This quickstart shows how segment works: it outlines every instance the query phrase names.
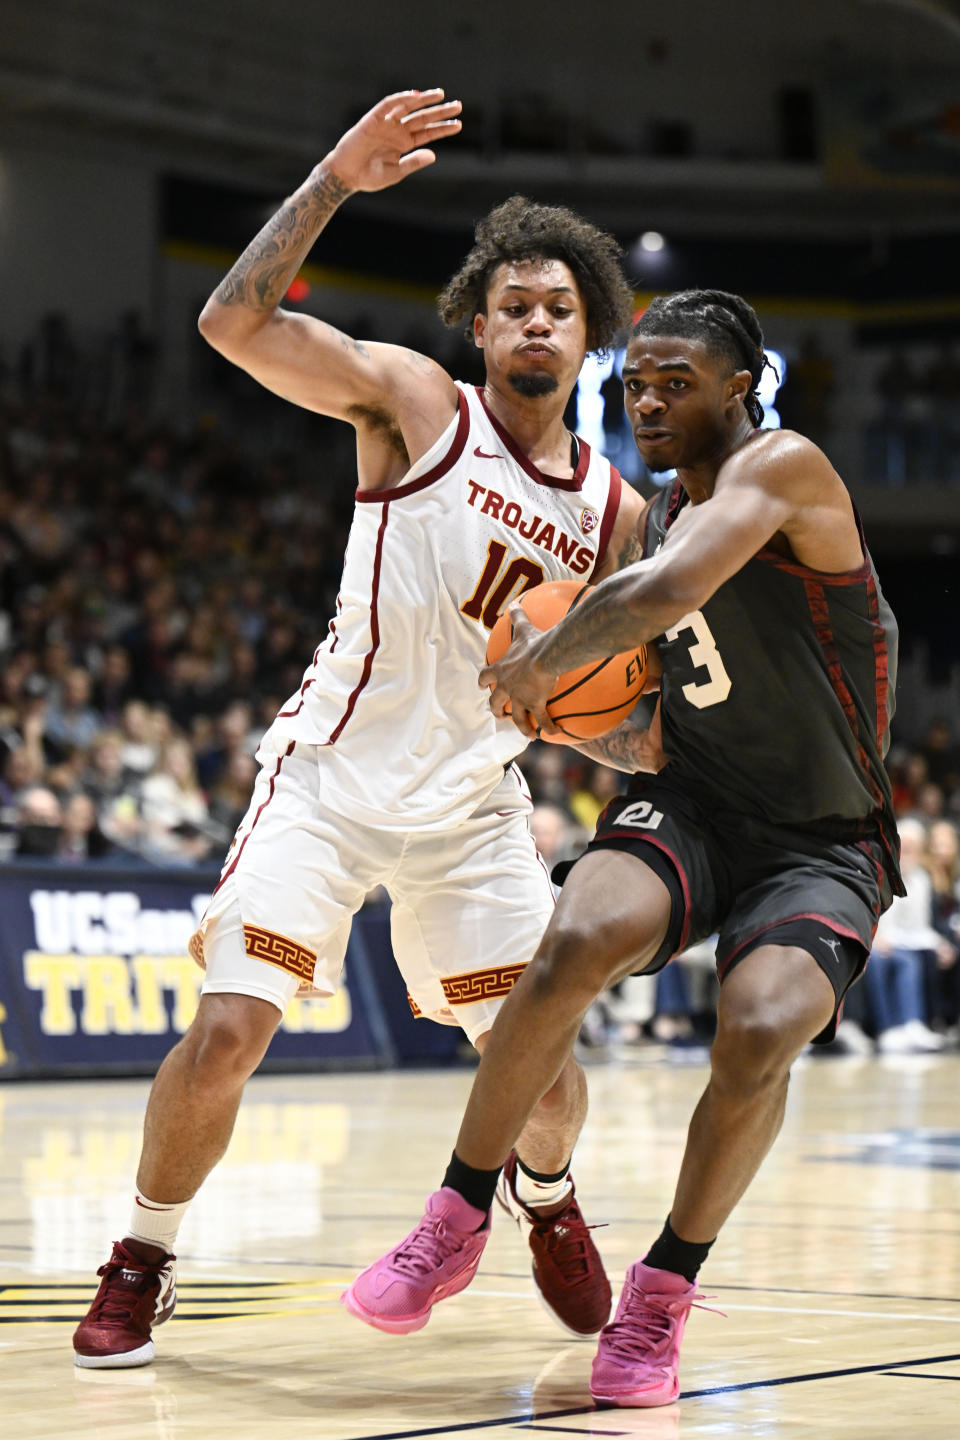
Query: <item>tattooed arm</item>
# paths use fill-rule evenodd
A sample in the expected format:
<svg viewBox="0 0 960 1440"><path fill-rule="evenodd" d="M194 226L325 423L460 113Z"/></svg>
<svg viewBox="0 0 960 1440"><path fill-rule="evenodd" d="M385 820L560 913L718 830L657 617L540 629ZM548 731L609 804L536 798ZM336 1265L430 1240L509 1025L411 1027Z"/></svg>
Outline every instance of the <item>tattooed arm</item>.
<svg viewBox="0 0 960 1440"><path fill-rule="evenodd" d="M544 633L535 628L515 601L508 609L514 623L512 644L499 662L480 671L479 684L495 687L490 704L499 717L509 701L515 723L529 737L546 721L545 704L560 673L649 641L703 606L720 586L758 553L780 531L786 536L800 564L822 564L823 550L803 549L812 536L822 544L842 528L851 513L849 497L823 454L801 437L780 430L756 433L726 458L717 471L711 495L692 504L670 534L662 549L604 580L556 625Z"/></svg>
<svg viewBox="0 0 960 1440"><path fill-rule="evenodd" d="M591 741L578 742L573 747L589 758L630 774L639 770L656 773L666 762L661 747L658 701L652 695L649 700L642 698L628 717L612 732ZM644 503L636 491L624 485L621 502L604 566L596 572L594 579L600 580L643 559L643 534L646 517L652 499ZM660 668L656 650L651 647L650 662L651 679L647 689L651 691L659 687Z"/></svg>
<svg viewBox="0 0 960 1440"><path fill-rule="evenodd" d="M289 285L337 208L354 192L383 190L435 161L429 144L459 132L459 101L444 102L442 90L405 92L385 98L350 129L257 235L209 299L199 319L200 331L213 347L273 391L306 408L351 421L389 451L402 451L405 464L432 444L456 408L456 390L445 371L429 359L398 347L355 340L315 317L283 310L280 305Z"/></svg>
<svg viewBox="0 0 960 1440"><path fill-rule="evenodd" d="M648 699L642 698L628 718L609 734L590 741L579 742L573 747L589 758L612 768L629 773L640 771L656 773L667 763L661 740L659 698L652 696Z"/></svg>

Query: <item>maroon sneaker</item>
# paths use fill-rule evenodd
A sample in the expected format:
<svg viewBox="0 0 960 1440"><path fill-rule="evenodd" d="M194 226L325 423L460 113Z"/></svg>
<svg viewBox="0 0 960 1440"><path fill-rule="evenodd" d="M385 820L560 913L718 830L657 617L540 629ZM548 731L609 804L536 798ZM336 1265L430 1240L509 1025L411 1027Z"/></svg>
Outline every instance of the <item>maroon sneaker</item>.
<svg viewBox="0 0 960 1440"><path fill-rule="evenodd" d="M96 1272L102 1278L98 1292L86 1316L74 1333L75 1365L84 1368L126 1368L147 1364L155 1357L155 1347L151 1337L151 1328L169 1319L176 1306L175 1255L167 1254L155 1264L146 1263L122 1242L115 1242L110 1260Z"/></svg>
<svg viewBox="0 0 960 1440"><path fill-rule="evenodd" d="M572 1191L565 1207L556 1214L544 1216L518 1199L516 1192L517 1155L514 1150L505 1162L496 1193L498 1202L516 1221L520 1230L526 1232L532 1256L532 1274L539 1295L547 1310L566 1332L576 1337L585 1338L597 1335L609 1319L612 1301L611 1287L600 1258Z"/></svg>

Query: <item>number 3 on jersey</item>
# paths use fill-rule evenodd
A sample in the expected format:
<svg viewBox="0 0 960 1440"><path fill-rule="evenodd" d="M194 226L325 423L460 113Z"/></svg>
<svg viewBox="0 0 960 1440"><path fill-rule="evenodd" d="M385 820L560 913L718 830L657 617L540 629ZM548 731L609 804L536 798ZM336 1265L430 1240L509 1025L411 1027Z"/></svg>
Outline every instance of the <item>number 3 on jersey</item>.
<svg viewBox="0 0 960 1440"><path fill-rule="evenodd" d="M694 643L689 646L689 657L695 667L705 669L709 678L701 681L691 681L681 687L685 698L699 710L721 703L726 700L731 689L731 682L709 626L702 612L698 610L684 616L673 626L664 632L666 640L675 641L684 630L692 630L695 638Z"/></svg>

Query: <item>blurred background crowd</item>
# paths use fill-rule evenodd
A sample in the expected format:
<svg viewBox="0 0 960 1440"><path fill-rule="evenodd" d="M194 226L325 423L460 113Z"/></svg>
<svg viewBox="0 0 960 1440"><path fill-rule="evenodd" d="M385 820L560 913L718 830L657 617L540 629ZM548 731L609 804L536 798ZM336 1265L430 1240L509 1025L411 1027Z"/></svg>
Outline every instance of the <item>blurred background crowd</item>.
<svg viewBox="0 0 960 1440"><path fill-rule="evenodd" d="M903 832L909 894L885 916L866 978L847 1005L843 1044L896 1051L954 1044L957 1021L957 827L960 822L960 632L955 622L960 526L960 155L956 76L960 0L810 0L793 8L743 0L735 23L705 0L648 13L616 0L598 17L573 1L552 6L546 63L542 14L492 0L480 10L422 6L433 73L423 75L423 28L405 7L369 0L360 29L351 9L274 1L270 42L218 0L166 7L144 1L6 0L0 100L0 864L60 869L114 865L215 871L251 794L257 739L295 688L334 610L356 474L350 428L283 404L218 357L196 334L196 314L226 268L337 137L375 98L414 83L440 83L464 102L464 133L414 180L344 205L292 285L285 302L363 337L398 342L433 355L464 381L481 379L478 353L436 322L434 297L469 249L476 219L513 192L571 206L618 236L639 307L660 292L713 285L742 293L757 307L776 368L764 372L766 422L796 428L822 446L853 493L901 632L900 682L889 766ZM657 1038L680 1047L709 1036L716 994L708 945L654 979L629 980L590 1015L584 1040ZM537 745L522 758L536 801L536 838L547 859L578 852L621 777L561 747ZM617 355L589 358L567 419L646 495L652 487L624 421Z"/></svg>
<svg viewBox="0 0 960 1440"><path fill-rule="evenodd" d="M210 372L210 405L186 431L155 420L151 396L157 349L129 314L91 352L81 353L62 318L50 315L1 377L0 420L0 855L5 862L217 865L250 798L258 739L299 680L333 609L353 502L354 460L349 429L309 416L296 449L281 453L249 442L251 396L219 362ZM888 759L898 817L902 817L908 893L883 919L867 978L848 1009L839 1046L928 1051L955 1041L960 1010L960 744L952 715L941 715L914 732L897 730ZM709 1036L715 987L709 945L653 980L628 982L593 1011L583 1033L586 1043L651 1036L681 1046ZM536 803L533 823L538 844L548 863L582 851L601 809L627 779L563 746L533 745L522 760ZM899 454L887 428L884 456Z"/></svg>

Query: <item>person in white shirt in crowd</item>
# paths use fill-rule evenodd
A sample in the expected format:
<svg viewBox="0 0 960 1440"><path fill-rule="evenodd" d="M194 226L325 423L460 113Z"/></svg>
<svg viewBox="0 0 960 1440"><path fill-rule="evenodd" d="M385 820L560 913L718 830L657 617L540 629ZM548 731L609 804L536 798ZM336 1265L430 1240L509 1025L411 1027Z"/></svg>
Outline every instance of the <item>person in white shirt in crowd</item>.
<svg viewBox="0 0 960 1440"><path fill-rule="evenodd" d="M123 763L127 770L141 777L148 775L155 767L159 751L151 735L151 714L149 706L141 699L130 699L124 707L122 714L121 731L123 739L121 754Z"/></svg>
<svg viewBox="0 0 960 1440"><path fill-rule="evenodd" d="M926 951L939 955L947 943L933 926L933 895L931 878L926 863L927 831L920 819L903 818L898 825L901 842L901 868L907 894L895 897L890 907L880 918L864 980L876 1030L877 1046L881 1053L912 1053L940 1050L944 1040L928 1026L924 990L924 958Z"/></svg>
<svg viewBox="0 0 960 1440"><path fill-rule="evenodd" d="M144 851L148 856L190 862L204 858L211 848L205 829L208 819L207 802L197 782L192 748L187 740L175 737L167 745L155 771L143 781L140 793Z"/></svg>

